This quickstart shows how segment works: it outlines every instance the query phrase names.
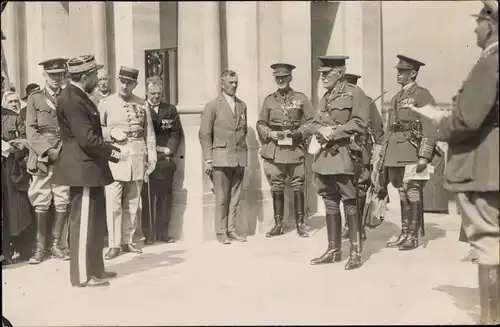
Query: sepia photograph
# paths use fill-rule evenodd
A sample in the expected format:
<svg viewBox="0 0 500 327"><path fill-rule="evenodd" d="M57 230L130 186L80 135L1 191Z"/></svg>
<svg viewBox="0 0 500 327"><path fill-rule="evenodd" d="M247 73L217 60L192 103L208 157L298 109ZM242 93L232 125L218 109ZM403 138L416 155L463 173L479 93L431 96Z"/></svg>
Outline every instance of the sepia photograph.
<svg viewBox="0 0 500 327"><path fill-rule="evenodd" d="M498 0L411 1L1 1L1 94L2 326L199 326L388 325L500 325L500 197Z"/></svg>

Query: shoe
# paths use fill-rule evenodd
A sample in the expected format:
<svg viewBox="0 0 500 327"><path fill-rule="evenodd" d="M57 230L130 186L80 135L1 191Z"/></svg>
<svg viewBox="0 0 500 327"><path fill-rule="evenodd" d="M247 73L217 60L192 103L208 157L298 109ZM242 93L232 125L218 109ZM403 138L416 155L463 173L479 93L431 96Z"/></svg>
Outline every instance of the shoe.
<svg viewBox="0 0 500 327"><path fill-rule="evenodd" d="M154 240L147 237L146 237L144 241L144 245L150 245L154 244Z"/></svg>
<svg viewBox="0 0 500 327"><path fill-rule="evenodd" d="M225 245L230 244L231 244L231 242L227 235L225 234L217 234L217 238L218 242Z"/></svg>
<svg viewBox="0 0 500 327"><path fill-rule="evenodd" d="M159 238L160 241L164 243L175 243L175 240L172 238L168 236L161 235Z"/></svg>
<svg viewBox="0 0 500 327"><path fill-rule="evenodd" d="M108 280L100 279L95 277L91 277L87 282L79 285L79 287L96 287L109 286L110 284Z"/></svg>
<svg viewBox="0 0 500 327"><path fill-rule="evenodd" d="M142 249L136 247L134 244L131 243L129 244L122 245L122 252L127 253L143 253Z"/></svg>
<svg viewBox="0 0 500 327"><path fill-rule="evenodd" d="M238 235L234 232L228 232L228 234L227 235L230 240L241 242L247 242L247 239Z"/></svg>
<svg viewBox="0 0 500 327"><path fill-rule="evenodd" d="M99 276L95 276L95 278L102 279L109 279L117 277L117 273L113 271L105 271Z"/></svg>
<svg viewBox="0 0 500 327"><path fill-rule="evenodd" d="M115 258L119 256L121 251L120 250L119 248L110 248L106 254L105 257L106 260L110 260Z"/></svg>

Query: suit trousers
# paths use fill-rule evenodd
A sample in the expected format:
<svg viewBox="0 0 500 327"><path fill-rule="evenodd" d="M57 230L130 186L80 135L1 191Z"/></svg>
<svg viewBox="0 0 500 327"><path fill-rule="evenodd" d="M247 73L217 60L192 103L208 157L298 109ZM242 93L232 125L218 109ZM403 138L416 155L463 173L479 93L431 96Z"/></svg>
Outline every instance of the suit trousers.
<svg viewBox="0 0 500 327"><path fill-rule="evenodd" d="M142 225L143 229L150 229L154 227L155 234L158 236L163 235L164 237L168 237L168 229L172 212L172 198L173 176L176 170L172 170L167 179L155 179L150 176L149 180L150 194L150 202L152 206L156 205L153 213L153 217L149 218L149 203L147 197L147 190L143 189L142 196L142 205L144 209L142 211ZM144 184L145 189L148 184ZM155 226L150 226L152 222Z"/></svg>
<svg viewBox="0 0 500 327"><path fill-rule="evenodd" d="M235 231L236 225L237 208L239 203L242 189L245 167L238 166L236 167L214 167L213 170L212 180L214 185L215 195L215 230L217 234L223 234Z"/></svg>
<svg viewBox="0 0 500 327"><path fill-rule="evenodd" d="M477 249L478 261L479 265L500 265L500 231L499 222L500 192L477 192L457 193L457 202L459 206L463 222L463 227L467 239L472 246Z"/></svg>
<svg viewBox="0 0 500 327"><path fill-rule="evenodd" d="M115 181L105 187L106 195L106 209L109 248L120 248L121 245L133 243L134 234L137 228L137 215L140 203L143 180L138 180L134 181Z"/></svg>
<svg viewBox="0 0 500 327"><path fill-rule="evenodd" d="M73 286L79 286L87 281L92 277L101 276L104 272L103 250L104 244L106 217L105 191L103 187L70 187L70 211L69 215L70 223L70 281Z"/></svg>

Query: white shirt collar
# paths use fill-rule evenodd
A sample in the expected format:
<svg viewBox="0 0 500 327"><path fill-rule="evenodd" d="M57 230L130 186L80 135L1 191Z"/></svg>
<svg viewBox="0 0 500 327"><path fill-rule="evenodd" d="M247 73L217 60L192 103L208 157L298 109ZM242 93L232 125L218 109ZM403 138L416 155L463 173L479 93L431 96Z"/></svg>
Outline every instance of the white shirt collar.
<svg viewBox="0 0 500 327"><path fill-rule="evenodd" d="M222 93L228 101L230 103L235 103L235 96L231 96L227 94L224 92L222 92Z"/></svg>
<svg viewBox="0 0 500 327"><path fill-rule="evenodd" d="M495 47L496 46L498 46L498 41L494 42L487 46L487 47L483 49L482 54L484 54L488 51Z"/></svg>
<svg viewBox="0 0 500 327"><path fill-rule="evenodd" d="M409 90L416 82L412 81L414 82L411 82L402 87L402 90L405 91Z"/></svg>

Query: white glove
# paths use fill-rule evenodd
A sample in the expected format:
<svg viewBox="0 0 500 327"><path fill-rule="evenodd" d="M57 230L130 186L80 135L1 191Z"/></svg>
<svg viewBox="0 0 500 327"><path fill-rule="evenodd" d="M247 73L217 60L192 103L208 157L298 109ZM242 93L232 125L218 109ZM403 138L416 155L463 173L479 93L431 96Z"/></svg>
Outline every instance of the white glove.
<svg viewBox="0 0 500 327"><path fill-rule="evenodd" d="M156 146L156 150L157 152L161 152L165 154L166 156L170 156L171 154L171 150L167 147L160 146Z"/></svg>
<svg viewBox="0 0 500 327"><path fill-rule="evenodd" d="M114 140L119 141L117 142L123 141L128 138L127 137L126 134L120 130L115 128L114 128L110 130L110 135Z"/></svg>
<svg viewBox="0 0 500 327"><path fill-rule="evenodd" d="M144 178L147 181L150 174L154 171L156 166L156 162L154 161L150 161L149 163L148 161L147 167Z"/></svg>

